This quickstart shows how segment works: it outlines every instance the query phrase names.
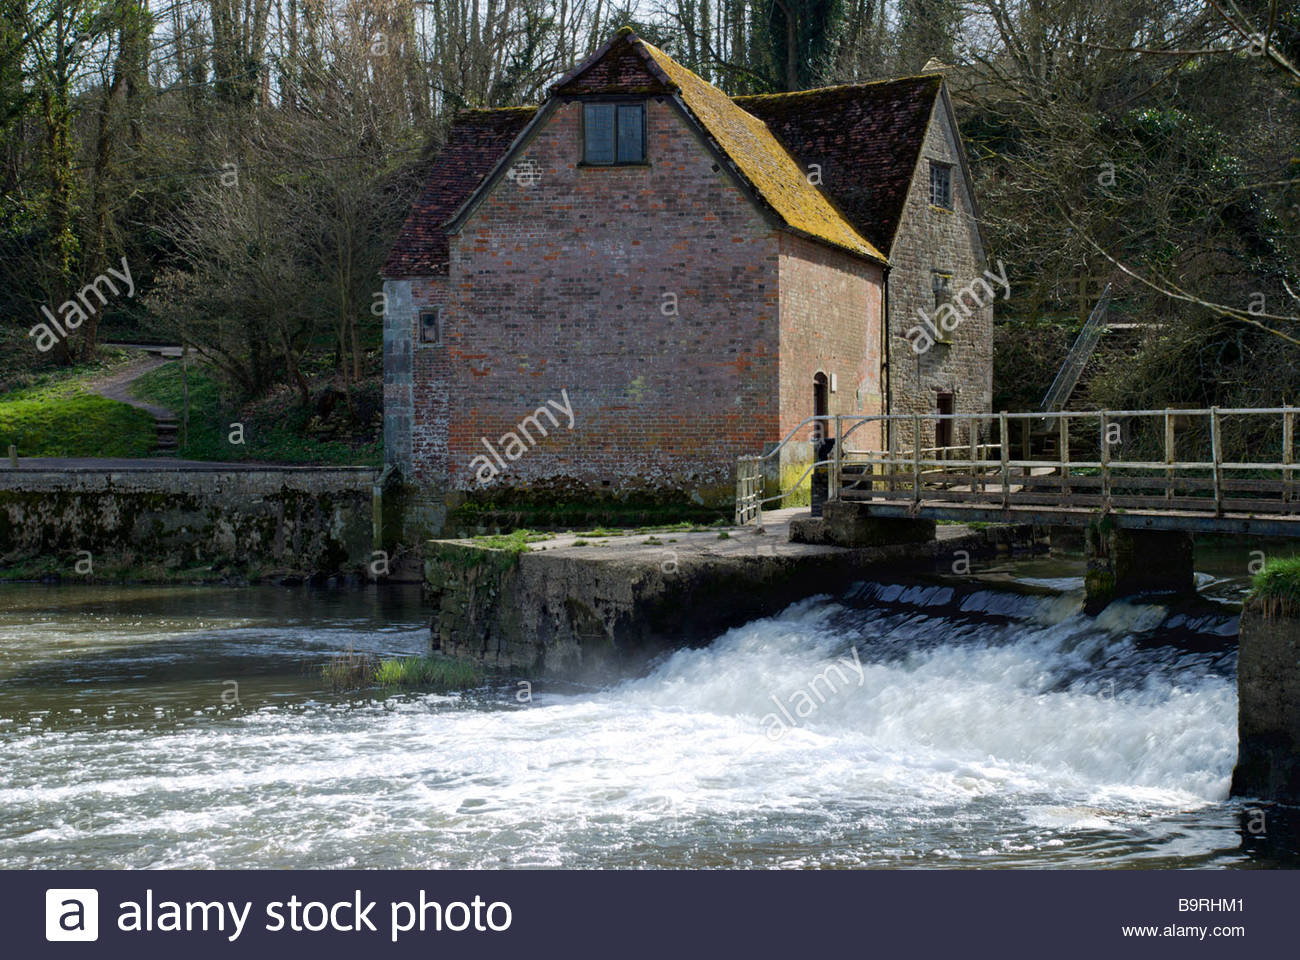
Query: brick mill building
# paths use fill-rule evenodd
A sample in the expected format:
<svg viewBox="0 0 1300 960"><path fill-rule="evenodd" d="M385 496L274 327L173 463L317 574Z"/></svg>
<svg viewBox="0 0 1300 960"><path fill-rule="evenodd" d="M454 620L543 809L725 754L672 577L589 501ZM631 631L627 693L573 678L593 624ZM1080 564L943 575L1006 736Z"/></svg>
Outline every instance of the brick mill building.
<svg viewBox="0 0 1300 960"><path fill-rule="evenodd" d="M385 445L387 462L436 499L487 490L667 497L722 504L732 496L736 456L767 450L813 412L986 412L991 404L992 302L959 301L961 319L945 334L924 321L986 268L985 244L949 96L939 74L734 100L625 28L555 84L541 107L465 111L456 119L385 265ZM784 471L810 456L807 443L791 449ZM937 333L935 346L918 350L919 330Z"/></svg>

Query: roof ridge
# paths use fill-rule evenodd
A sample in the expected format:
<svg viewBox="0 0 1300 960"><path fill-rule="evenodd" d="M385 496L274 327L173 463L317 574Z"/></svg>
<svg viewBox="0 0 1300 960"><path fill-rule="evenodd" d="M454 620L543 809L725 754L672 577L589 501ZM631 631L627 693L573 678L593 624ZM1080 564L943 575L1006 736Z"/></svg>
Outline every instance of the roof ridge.
<svg viewBox="0 0 1300 960"><path fill-rule="evenodd" d="M839 84L832 84L803 90L756 94L740 94L731 99L736 100L774 100L782 98L795 98L807 95L854 90L868 87L902 83L908 81L929 81L943 83L944 77L939 72L925 74L916 74Z"/></svg>
<svg viewBox="0 0 1300 960"><path fill-rule="evenodd" d="M478 115L497 114L535 112L539 109L538 105L518 105L514 106L492 107L466 107L456 112L454 118L467 115L472 116Z"/></svg>

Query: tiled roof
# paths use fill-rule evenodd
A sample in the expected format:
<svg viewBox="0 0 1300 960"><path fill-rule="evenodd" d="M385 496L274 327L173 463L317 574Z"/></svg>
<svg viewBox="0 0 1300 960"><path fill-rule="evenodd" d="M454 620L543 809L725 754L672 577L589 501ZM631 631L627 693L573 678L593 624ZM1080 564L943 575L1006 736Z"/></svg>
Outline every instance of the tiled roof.
<svg viewBox="0 0 1300 960"><path fill-rule="evenodd" d="M817 163L821 169L821 187L861 233L879 249L890 250L942 79L937 73L921 76L825 88L794 93L740 97L735 101L763 121L804 166Z"/></svg>
<svg viewBox="0 0 1300 960"><path fill-rule="evenodd" d="M648 43L639 43L679 91L685 105L758 193L789 226L820 240L884 262L885 256L869 242L839 213L762 121L740 107L728 96Z"/></svg>
<svg viewBox="0 0 1300 960"><path fill-rule="evenodd" d="M624 27L584 63L574 68L552 88L552 95L571 96L611 93L678 93L684 106L757 195L789 228L841 248L881 261L891 246L942 78L935 75L826 88L798 93L731 98ZM445 275L448 264L447 223L470 199L538 110L531 108L463 111L457 118L382 271L386 278ZM815 186L809 176L811 164L819 164L821 183Z"/></svg>
<svg viewBox="0 0 1300 960"><path fill-rule="evenodd" d="M491 110L468 110L458 115L440 152L430 168L423 191L413 205L381 273L386 277L413 277L446 274L448 266L448 237L443 225L474 191L537 111L535 107Z"/></svg>

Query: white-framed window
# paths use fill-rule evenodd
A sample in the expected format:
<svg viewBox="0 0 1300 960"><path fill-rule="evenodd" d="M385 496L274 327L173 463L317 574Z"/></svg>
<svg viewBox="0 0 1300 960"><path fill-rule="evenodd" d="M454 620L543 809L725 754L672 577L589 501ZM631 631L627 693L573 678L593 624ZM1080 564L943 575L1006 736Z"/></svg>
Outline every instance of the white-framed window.
<svg viewBox="0 0 1300 960"><path fill-rule="evenodd" d="M934 161L930 161L930 205L952 211L952 169L951 165Z"/></svg>

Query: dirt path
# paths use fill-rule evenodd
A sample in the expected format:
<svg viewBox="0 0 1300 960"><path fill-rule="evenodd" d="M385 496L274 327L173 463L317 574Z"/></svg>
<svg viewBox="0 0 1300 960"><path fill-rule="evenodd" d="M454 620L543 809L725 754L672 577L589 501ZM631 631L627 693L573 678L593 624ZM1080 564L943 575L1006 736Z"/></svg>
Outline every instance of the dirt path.
<svg viewBox="0 0 1300 960"><path fill-rule="evenodd" d="M138 400L129 394L129 386L138 378L167 363L173 362L170 358L147 354L141 358L114 370L109 374L86 384L87 389L109 399L125 403L148 412L157 420L175 420L176 416L174 412L164 407Z"/></svg>

